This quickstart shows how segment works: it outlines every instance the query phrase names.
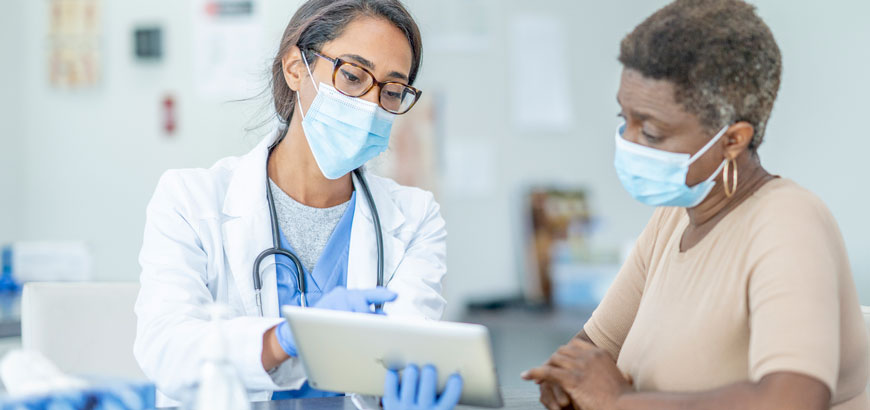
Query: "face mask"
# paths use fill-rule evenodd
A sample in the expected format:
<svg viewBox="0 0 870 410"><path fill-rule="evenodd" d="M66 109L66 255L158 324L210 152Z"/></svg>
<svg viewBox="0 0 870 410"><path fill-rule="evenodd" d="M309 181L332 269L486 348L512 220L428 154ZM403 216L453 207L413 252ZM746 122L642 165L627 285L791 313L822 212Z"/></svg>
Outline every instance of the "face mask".
<svg viewBox="0 0 870 410"><path fill-rule="evenodd" d="M715 184L715 179L724 167L726 159L709 178L691 187L687 186L686 179L690 166L719 140L728 128L724 127L702 148L692 156L688 154L667 152L627 141L622 136L626 124L622 124L616 130L616 151L614 164L619 178L625 188L637 201L652 206L695 207L707 197Z"/></svg>
<svg viewBox="0 0 870 410"><path fill-rule="evenodd" d="M346 96L327 84L321 82L319 88L315 83L307 61L303 53L303 59L312 82L317 90L317 95L306 113L302 113L301 102L298 107L303 118L302 126L310 148L319 167L324 176L329 179L337 179L358 168L387 149L391 130L395 115L386 112L376 104L357 98Z"/></svg>

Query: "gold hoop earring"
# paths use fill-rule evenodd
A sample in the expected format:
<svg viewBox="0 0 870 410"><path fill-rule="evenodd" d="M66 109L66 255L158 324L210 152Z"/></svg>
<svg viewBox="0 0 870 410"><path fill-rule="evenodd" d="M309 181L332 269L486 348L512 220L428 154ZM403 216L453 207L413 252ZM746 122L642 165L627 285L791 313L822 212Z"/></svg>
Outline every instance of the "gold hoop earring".
<svg viewBox="0 0 870 410"><path fill-rule="evenodd" d="M730 198L736 191L738 184L738 171L737 167L736 160L732 158L727 160L723 172L723 183L724 189L726 196ZM733 178L731 175L733 169ZM730 190L728 189L730 184Z"/></svg>

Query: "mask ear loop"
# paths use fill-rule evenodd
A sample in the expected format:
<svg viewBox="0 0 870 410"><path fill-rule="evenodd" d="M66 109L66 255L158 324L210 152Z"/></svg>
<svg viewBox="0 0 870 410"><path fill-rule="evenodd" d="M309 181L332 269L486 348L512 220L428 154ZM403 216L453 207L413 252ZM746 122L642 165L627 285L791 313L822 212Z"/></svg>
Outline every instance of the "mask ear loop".
<svg viewBox="0 0 870 410"><path fill-rule="evenodd" d="M723 170L726 165L728 161L728 159L724 160L723 161L714 173L709 177L707 179L705 182L708 182L716 179Z"/></svg>
<svg viewBox="0 0 870 410"><path fill-rule="evenodd" d="M311 70L304 51L300 47L300 51L304 64L309 75L309 78L313 85L316 91L319 93L319 88L313 78L313 74ZM299 109L300 114L304 120L305 116L301 104L301 99L299 98L299 94L297 91L297 98L296 98Z"/></svg>
<svg viewBox="0 0 870 410"><path fill-rule="evenodd" d="M729 125L726 125L703 147L694 155L690 159L688 164L690 165L693 163L705 153L724 135L726 131L729 127ZM703 182L708 182L714 180L722 171L726 164L727 160L726 158L720 165L714 173Z"/></svg>
<svg viewBox="0 0 870 410"><path fill-rule="evenodd" d="M725 133L730 126L731 125L726 125L703 147L690 158L688 164L690 165L693 163L711 148Z"/></svg>

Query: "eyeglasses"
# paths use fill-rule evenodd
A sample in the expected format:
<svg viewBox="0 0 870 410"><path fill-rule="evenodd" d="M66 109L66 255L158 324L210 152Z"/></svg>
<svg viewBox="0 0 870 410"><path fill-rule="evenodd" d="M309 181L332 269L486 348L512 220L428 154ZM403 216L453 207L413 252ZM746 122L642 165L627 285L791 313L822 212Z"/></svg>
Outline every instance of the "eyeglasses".
<svg viewBox="0 0 870 410"><path fill-rule="evenodd" d="M331 58L309 49L313 53L317 56L333 63L334 67L332 78L332 83L336 90L350 97L360 97L368 93L376 84L379 88L379 106L388 112L399 115L407 113L414 105L421 96L421 91L409 85L394 81L378 82L370 71L360 65L337 58Z"/></svg>

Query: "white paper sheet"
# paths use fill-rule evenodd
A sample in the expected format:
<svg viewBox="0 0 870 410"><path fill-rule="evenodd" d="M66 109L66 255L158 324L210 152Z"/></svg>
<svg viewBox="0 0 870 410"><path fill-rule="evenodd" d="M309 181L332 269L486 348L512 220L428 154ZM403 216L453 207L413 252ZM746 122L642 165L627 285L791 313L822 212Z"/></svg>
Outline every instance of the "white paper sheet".
<svg viewBox="0 0 870 410"><path fill-rule="evenodd" d="M101 82L103 67L102 60L102 0L52 0L48 2L47 47L46 59L49 82L54 88L70 90L81 90L95 87Z"/></svg>
<svg viewBox="0 0 870 410"><path fill-rule="evenodd" d="M33 242L16 242L12 244L12 274L15 281L21 283L36 281L84 281L92 279L92 256L89 248L85 243L75 241L63 242L45 241L35 241Z"/></svg>
<svg viewBox="0 0 870 410"><path fill-rule="evenodd" d="M567 55L566 33L562 21L555 16L537 15L517 15L511 20L509 28L509 57L511 72L511 108L513 125L520 131L527 132L562 133L570 131L573 120L573 105L570 96L571 84Z"/></svg>
<svg viewBox="0 0 870 410"><path fill-rule="evenodd" d="M202 97L220 101L249 98L257 94L266 83L266 74L270 63L268 47L264 47L264 31L263 2L259 0L193 0L192 5L193 74L197 93Z"/></svg>
<svg viewBox="0 0 870 410"><path fill-rule="evenodd" d="M424 28L424 34L427 50L437 53L478 54L489 52L492 44L492 16L498 14L498 8L502 6L499 0L463 0L461 1L435 1L419 6L427 15L430 21L435 21L439 23Z"/></svg>

